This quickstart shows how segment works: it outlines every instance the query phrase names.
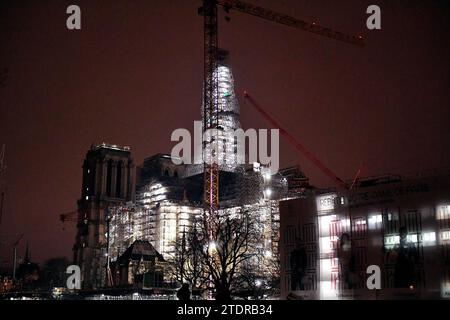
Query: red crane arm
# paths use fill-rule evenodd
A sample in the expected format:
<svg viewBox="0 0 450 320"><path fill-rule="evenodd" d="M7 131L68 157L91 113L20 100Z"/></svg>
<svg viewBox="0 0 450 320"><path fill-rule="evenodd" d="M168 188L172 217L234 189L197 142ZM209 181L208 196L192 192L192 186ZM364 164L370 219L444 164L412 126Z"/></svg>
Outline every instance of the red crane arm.
<svg viewBox="0 0 450 320"><path fill-rule="evenodd" d="M247 91L244 91L244 96L257 111L274 127L279 129L281 134L300 152L305 156L317 167L326 175L330 178L336 183L339 188L346 189L345 183L335 174L327 167L312 153L304 146L293 136L288 132L269 114L249 95Z"/></svg>
<svg viewBox="0 0 450 320"><path fill-rule="evenodd" d="M218 4L222 6L227 10L232 9L267 20L278 23L305 31L313 33L330 38L363 47L365 44L362 36L355 36L336 31L326 27L321 26L315 23L311 23L291 17L291 16L260 7L243 1L235 0L219 0Z"/></svg>

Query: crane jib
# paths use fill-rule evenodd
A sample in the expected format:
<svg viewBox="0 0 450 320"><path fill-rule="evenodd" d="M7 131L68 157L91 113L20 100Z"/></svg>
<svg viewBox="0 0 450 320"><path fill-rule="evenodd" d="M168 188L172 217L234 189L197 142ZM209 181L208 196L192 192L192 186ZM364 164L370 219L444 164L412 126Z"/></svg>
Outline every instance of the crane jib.
<svg viewBox="0 0 450 320"><path fill-rule="evenodd" d="M295 28L308 32L313 33L340 41L359 46L366 46L362 36L355 36L332 30L333 29L321 26L314 22L312 23L297 19L288 15L280 13L238 0L219 0L216 4L223 6L227 12L232 9L264 19L269 21L274 22Z"/></svg>

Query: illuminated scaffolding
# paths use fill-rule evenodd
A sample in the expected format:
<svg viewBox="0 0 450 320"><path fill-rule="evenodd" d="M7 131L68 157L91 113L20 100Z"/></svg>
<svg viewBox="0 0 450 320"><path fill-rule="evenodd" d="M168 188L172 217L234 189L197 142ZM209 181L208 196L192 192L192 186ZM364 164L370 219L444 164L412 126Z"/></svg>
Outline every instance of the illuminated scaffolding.
<svg viewBox="0 0 450 320"><path fill-rule="evenodd" d="M145 208L144 208L131 203L127 205L112 207L109 210L109 237L108 241L109 247L109 256L111 261L116 261L119 256L136 240L148 240L149 237L146 231L146 221L150 216Z"/></svg>
<svg viewBox="0 0 450 320"><path fill-rule="evenodd" d="M139 204L132 204L129 206L120 206L111 208L110 213L109 241L111 261L115 261L135 240L145 240L150 242L155 248L160 253L166 258L170 258L174 254L175 242L182 234L190 228L195 217L200 216L202 209L191 204L187 201L177 201L168 199L169 188L158 182L159 183L150 183L145 189L140 196Z"/></svg>
<svg viewBox="0 0 450 320"><path fill-rule="evenodd" d="M228 63L229 53L220 49L220 54L217 72L218 80L218 93L217 132L211 132L204 137L205 146L203 152L203 157L206 162L211 163L214 159L219 165L219 171L235 172L238 165L237 152L237 142L233 134L234 130L240 128L239 117L239 105L235 93L233 75ZM204 114L204 108L202 108L202 118Z"/></svg>
<svg viewBox="0 0 450 320"><path fill-rule="evenodd" d="M252 218L261 240L256 246L250 269L262 274L267 271L267 266L272 265L278 261L278 247L280 228L279 203L283 200L304 196L308 182L298 166L282 170L276 174L271 174L269 168L259 163L245 164L238 164L237 145L233 132L240 127L238 102L235 94L233 77L228 62L228 52L220 50L217 72L218 80L218 95L217 132L204 138L204 147L202 155L209 162L212 155L219 164L220 180L220 202L217 214L237 217L246 211ZM203 165L174 164L170 155L158 154L145 160L140 175L140 180L136 194L136 202L132 208L117 207L111 210L110 231L110 257L113 262L136 240L148 240L166 260L170 261L175 255L176 242L204 215L202 196L191 189L201 190L203 185ZM191 188L189 200L185 193ZM197 158L195 163L199 163Z"/></svg>
<svg viewBox="0 0 450 320"><path fill-rule="evenodd" d="M113 207L109 209L110 220L109 237L111 260L121 254L134 240L148 240L162 255L166 256L174 251L174 242L191 226L194 219L200 217L202 212L201 204L189 201L185 195L179 198L178 194L186 187L180 183L178 178L160 179L155 179L147 183L137 194L137 202L122 206ZM277 244L279 237L279 201L301 196L303 189L292 189L289 185L292 178L287 178L282 172L271 176L267 168L255 162L251 167L232 174L229 182L223 191L220 214L237 214L244 209L256 217L264 230L265 240L265 248L277 254Z"/></svg>

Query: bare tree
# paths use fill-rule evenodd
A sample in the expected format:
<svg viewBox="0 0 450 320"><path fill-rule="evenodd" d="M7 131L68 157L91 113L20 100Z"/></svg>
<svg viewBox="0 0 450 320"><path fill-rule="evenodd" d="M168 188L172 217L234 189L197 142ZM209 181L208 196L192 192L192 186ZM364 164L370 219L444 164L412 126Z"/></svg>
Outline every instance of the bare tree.
<svg viewBox="0 0 450 320"><path fill-rule="evenodd" d="M240 266L236 282L235 281L233 294L241 297L245 299L251 298L257 300L263 299L267 296L277 294L279 290L280 278L280 273L279 258L271 255L268 255L258 250L250 259L246 261Z"/></svg>
<svg viewBox="0 0 450 320"><path fill-rule="evenodd" d="M197 239L198 243L195 249L206 269L210 280L216 292L215 297L218 300L230 300L233 287L236 283L240 269L245 261L249 260L256 252L256 245L258 242L258 235L255 223L248 211L232 216L226 214L214 217L209 217L205 215L202 222L203 228L199 229Z"/></svg>
<svg viewBox="0 0 450 320"><path fill-rule="evenodd" d="M261 230L258 224L258 220L247 211L236 214L228 214L222 213L217 216L211 217L206 214L200 219L196 220L192 225L175 244L175 253L172 260L172 278L178 282L189 282L193 289L215 289L215 299L225 301L230 300L232 295L239 295L250 290L255 297L262 297L261 290L267 290L271 277L271 273L267 268L274 266L264 256L261 244Z"/></svg>
<svg viewBox="0 0 450 320"><path fill-rule="evenodd" d="M195 248L199 245L196 227L183 232L183 236L174 243L175 251L169 267L170 278L174 281L182 284L188 282L191 286L193 291L201 292L205 287L207 280L206 270L202 264L201 257L198 253L198 249Z"/></svg>

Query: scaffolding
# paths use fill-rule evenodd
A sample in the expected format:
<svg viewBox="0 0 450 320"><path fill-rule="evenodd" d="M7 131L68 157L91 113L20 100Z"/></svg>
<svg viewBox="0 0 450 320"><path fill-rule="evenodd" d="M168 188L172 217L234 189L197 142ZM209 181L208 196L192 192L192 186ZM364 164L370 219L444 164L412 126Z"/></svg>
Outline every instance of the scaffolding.
<svg viewBox="0 0 450 320"><path fill-rule="evenodd" d="M160 182L154 182L149 184L139 196L139 203L126 206L118 206L110 209L109 246L111 261L115 261L135 240L145 240L149 242L154 246L156 250L166 258L170 258L173 254L175 249L175 242L184 232L190 228L194 219L202 214L202 210L199 206L195 206L185 200L178 201L174 199L169 199L170 187L165 186Z"/></svg>
<svg viewBox="0 0 450 320"><path fill-rule="evenodd" d="M236 129L240 128L239 117L239 105L235 93L233 76L228 63L229 54L225 50L220 50L221 53L217 72L218 78L218 93L217 132L206 132L204 139L203 160L208 163L215 161L219 166L219 171L234 172L238 166L237 147L237 142L233 134ZM196 174L200 169L199 165L195 172ZM202 107L202 118L204 115Z"/></svg>
<svg viewBox="0 0 450 320"><path fill-rule="evenodd" d="M238 103L234 90L234 82L231 70L228 64L228 53L221 50L218 69L218 94L217 131L204 138L203 161L212 161L212 156L219 162L220 182L220 200L218 214L238 218L243 212L247 212L255 222L260 241L256 244L253 264L252 268L263 274L266 267L278 259L278 247L280 228L279 202L283 200L305 196L308 181L299 167L293 167L282 170L276 174L271 173L270 168L259 163L245 164L238 163L237 140L234 134L235 130L240 128ZM136 195L136 203L129 207L123 206L110 209L110 257L113 262L136 240L148 240L160 254L169 261L174 257L176 242L203 216L203 205L200 197L191 196L191 200L186 197L186 190L201 189L203 178L203 164L183 165L174 165L169 155L158 154L145 160L141 173L141 178ZM210 149L219 146L215 153Z"/></svg>

